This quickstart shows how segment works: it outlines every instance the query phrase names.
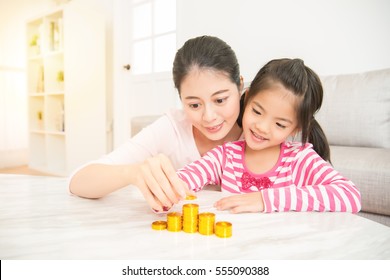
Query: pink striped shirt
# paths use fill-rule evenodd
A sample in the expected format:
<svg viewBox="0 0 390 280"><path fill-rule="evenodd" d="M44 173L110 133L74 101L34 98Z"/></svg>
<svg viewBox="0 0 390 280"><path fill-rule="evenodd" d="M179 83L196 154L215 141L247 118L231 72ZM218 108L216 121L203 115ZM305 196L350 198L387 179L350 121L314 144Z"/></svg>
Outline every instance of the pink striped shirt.
<svg viewBox="0 0 390 280"><path fill-rule="evenodd" d="M267 177L271 183L270 187L261 190L264 202L264 212L285 211L320 211L359 212L361 208L361 200L360 193L353 183L338 173L329 163L325 161L313 150L312 145L295 142L286 142L281 145L281 152L277 163L269 172L262 174L254 174L245 168L244 157L245 141L236 141L219 146L211 150L200 159L178 170L179 177L187 183L191 190L198 191L209 184L220 185L223 192L242 193L260 191L256 186L249 186L249 189L245 189L242 184L242 177L245 172L250 174L256 179Z"/></svg>

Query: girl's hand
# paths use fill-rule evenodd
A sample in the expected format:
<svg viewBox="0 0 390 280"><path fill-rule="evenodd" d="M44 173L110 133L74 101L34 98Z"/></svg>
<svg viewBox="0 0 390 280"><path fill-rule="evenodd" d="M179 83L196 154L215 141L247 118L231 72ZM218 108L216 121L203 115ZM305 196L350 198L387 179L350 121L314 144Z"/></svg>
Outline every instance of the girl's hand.
<svg viewBox="0 0 390 280"><path fill-rule="evenodd" d="M263 198L261 192L251 192L253 193L240 194L227 197L221 199L214 204L217 210L230 210L231 213L255 212L264 212L264 205Z"/></svg>
<svg viewBox="0 0 390 280"><path fill-rule="evenodd" d="M168 157L160 153L159 155L146 159L143 163L139 165L139 169L137 173L136 184L139 189L150 206L157 212L164 211L170 208L181 200L185 198L187 194L192 194L192 191L189 190L185 182L184 182L177 176L176 171L172 165Z"/></svg>

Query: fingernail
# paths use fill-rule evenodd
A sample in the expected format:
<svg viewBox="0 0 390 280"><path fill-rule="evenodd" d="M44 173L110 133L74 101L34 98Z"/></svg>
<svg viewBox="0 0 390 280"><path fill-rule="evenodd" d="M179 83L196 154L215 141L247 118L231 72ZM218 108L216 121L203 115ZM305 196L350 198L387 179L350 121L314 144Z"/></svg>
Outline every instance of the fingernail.
<svg viewBox="0 0 390 280"><path fill-rule="evenodd" d="M172 207L169 206L163 206L163 211L167 211Z"/></svg>

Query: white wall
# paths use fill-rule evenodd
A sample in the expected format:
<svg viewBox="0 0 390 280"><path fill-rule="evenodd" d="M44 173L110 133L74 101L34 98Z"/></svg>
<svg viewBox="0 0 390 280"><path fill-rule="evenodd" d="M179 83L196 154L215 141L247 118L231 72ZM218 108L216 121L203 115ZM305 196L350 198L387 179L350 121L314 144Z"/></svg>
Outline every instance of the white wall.
<svg viewBox="0 0 390 280"><path fill-rule="evenodd" d="M230 44L237 54L241 67L241 71L246 81L251 80L262 65L271 59L281 57L299 57L305 60L306 64L321 75L359 72L363 71L390 67L390 1L386 0L285 0L212 0L198 0L196 1L178 1L178 46L182 45L188 38L205 34L218 36Z"/></svg>

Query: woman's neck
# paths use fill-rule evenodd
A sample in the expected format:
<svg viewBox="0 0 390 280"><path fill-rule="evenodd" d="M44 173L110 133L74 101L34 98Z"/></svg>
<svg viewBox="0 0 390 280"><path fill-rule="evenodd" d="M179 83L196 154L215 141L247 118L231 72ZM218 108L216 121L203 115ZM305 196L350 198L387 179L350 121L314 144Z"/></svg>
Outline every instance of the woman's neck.
<svg viewBox="0 0 390 280"><path fill-rule="evenodd" d="M202 157L205 153L219 145L221 145L227 142L236 141L239 139L242 133L242 128L239 127L237 123L232 127L232 128L228 134L223 138L218 140L211 140L201 133L194 126L193 129L193 133L196 145L201 156L202 154Z"/></svg>

